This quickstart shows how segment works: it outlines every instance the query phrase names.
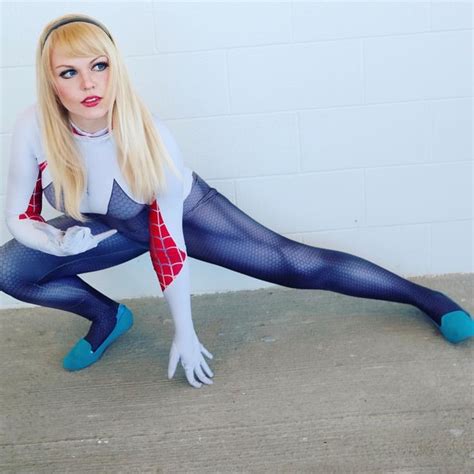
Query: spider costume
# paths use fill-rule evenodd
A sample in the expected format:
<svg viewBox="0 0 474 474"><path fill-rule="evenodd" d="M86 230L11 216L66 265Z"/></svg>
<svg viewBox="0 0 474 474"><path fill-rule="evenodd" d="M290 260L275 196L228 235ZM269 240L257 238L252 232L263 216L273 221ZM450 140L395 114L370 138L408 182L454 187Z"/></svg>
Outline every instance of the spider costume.
<svg viewBox="0 0 474 474"><path fill-rule="evenodd" d="M260 224L237 207L183 163L180 151L169 129L157 115L153 114L154 123L173 161L182 174L182 180L165 167L168 188L150 206L134 197L121 172L116 158L113 133L105 129L92 134L83 131L70 121L71 129L87 170L87 187L81 201L80 210L89 220L83 223L63 214L46 222L41 216L42 195L58 210L64 212L63 205L56 206L53 185L41 141L37 105L33 103L18 116L12 135L10 163L7 186L6 221L13 238L0 247L0 289L11 296L22 301L72 312L91 320L90 330L65 359L64 366L70 370L82 368L97 360L108 345L132 325L133 319L129 309L96 290L77 275L122 264L148 251L177 329L184 332L191 323L191 312L188 256L211 263L263 280L291 288L328 290L353 296L411 304L422 310L450 342L457 343L474 335L474 322L462 308L444 294L409 281L373 263L348 253L306 245L287 238ZM94 247L81 252L81 245L99 234L103 236ZM85 352L96 355L94 360L80 359Z"/></svg>

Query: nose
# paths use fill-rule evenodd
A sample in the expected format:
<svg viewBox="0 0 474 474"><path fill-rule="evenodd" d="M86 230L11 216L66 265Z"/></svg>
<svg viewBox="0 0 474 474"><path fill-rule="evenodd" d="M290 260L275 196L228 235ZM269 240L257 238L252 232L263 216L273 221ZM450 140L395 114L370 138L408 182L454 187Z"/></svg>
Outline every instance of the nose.
<svg viewBox="0 0 474 474"><path fill-rule="evenodd" d="M86 90L91 88L94 87L95 84L90 74L89 73L85 73L82 75L82 79L81 84L83 89Z"/></svg>

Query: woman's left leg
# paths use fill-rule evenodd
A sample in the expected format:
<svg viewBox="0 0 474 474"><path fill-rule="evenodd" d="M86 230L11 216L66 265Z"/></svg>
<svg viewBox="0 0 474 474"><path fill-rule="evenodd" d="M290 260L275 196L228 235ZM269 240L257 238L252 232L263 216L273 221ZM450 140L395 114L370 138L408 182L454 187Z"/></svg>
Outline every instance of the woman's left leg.
<svg viewBox="0 0 474 474"><path fill-rule="evenodd" d="M241 210L215 189L208 186L206 182L196 174L191 192L184 202L183 217L183 229L188 255L194 258L225 267L256 278L292 288L329 290L351 296L390 301L414 305L429 316L452 343L474 335L474 322L460 306L444 294L412 282L367 260L348 253L303 244L287 238L262 225ZM450 313L447 319L441 320Z"/></svg>

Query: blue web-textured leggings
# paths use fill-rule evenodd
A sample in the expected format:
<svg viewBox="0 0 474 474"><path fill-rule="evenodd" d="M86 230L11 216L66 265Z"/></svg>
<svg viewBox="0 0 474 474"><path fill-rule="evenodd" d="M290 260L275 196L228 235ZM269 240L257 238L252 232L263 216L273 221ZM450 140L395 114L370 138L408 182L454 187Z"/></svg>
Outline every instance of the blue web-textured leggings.
<svg viewBox="0 0 474 474"><path fill-rule="evenodd" d="M462 308L444 294L409 281L369 261L348 253L306 245L287 238L262 225L241 210L215 189L211 187L197 174L193 172L193 186L184 203L183 218L183 229L188 256L208 262L266 281L291 288L328 290L357 297L384 300L414 305L439 324L442 315ZM101 242L96 248L77 255L58 257L26 247L13 239L0 246L0 289L18 300L75 313L93 321L86 337L94 351L113 329L118 303L87 284L78 274L105 269L133 259L149 250L148 212L147 208L135 218L128 221L121 221L97 214L87 214L95 219L82 223L63 215L47 221L52 225L64 230L73 225L88 225L94 235L116 227L119 232Z"/></svg>

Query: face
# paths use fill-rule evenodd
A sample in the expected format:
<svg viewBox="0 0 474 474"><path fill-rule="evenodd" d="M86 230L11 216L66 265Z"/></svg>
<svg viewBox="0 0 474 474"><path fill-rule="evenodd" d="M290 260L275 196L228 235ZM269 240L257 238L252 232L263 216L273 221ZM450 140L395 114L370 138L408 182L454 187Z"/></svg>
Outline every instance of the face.
<svg viewBox="0 0 474 474"><path fill-rule="evenodd" d="M52 56L52 67L56 92L62 104L69 112L70 119L83 130L89 132L94 132L107 127L107 114L110 103L105 103L104 97L108 86L109 72L108 58L104 56L82 58L65 56L58 50L54 50ZM96 105L88 106L82 101L91 96L97 96L101 98Z"/></svg>

